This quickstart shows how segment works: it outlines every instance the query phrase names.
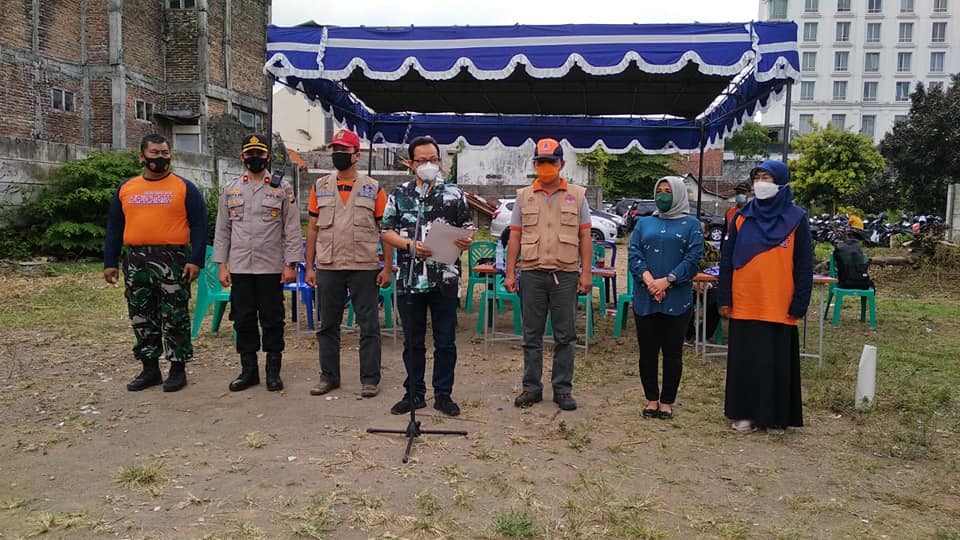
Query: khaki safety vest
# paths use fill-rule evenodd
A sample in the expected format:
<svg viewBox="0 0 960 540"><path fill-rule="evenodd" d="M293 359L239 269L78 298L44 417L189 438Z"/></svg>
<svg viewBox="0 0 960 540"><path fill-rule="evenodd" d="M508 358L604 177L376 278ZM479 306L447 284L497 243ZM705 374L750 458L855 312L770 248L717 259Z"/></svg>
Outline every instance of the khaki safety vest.
<svg viewBox="0 0 960 540"><path fill-rule="evenodd" d="M317 180L315 186L318 214L317 220L316 267L322 270L379 270L378 249L379 233L376 221L375 211L377 196L380 185L376 180L359 174L345 205L337 189L335 173Z"/></svg>
<svg viewBox="0 0 960 540"><path fill-rule="evenodd" d="M579 252L580 211L585 195L585 188L568 183L566 191L549 198L535 192L532 186L519 189L517 193L517 199L520 203L522 232L521 237L521 258L518 265L521 270L533 270L580 271Z"/></svg>

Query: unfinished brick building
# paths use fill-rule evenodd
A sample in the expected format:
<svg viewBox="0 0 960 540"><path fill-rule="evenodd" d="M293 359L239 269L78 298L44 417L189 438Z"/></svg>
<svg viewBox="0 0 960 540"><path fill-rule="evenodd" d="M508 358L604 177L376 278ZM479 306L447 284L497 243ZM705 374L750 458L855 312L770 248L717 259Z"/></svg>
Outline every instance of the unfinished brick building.
<svg viewBox="0 0 960 540"><path fill-rule="evenodd" d="M0 69L4 80L0 88L0 136L100 147L133 148L146 133L158 132L169 137L178 150L217 155L236 155L238 142L245 131L268 129L270 83L261 70L265 55L265 28L270 18L270 0L1 0L5 30L0 35Z"/></svg>

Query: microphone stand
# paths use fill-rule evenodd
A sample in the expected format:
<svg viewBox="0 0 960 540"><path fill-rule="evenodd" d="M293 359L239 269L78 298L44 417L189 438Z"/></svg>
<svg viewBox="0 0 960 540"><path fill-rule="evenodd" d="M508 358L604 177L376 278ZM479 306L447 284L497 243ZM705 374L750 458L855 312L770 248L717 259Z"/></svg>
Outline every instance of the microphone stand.
<svg viewBox="0 0 960 540"><path fill-rule="evenodd" d="M465 436L469 433L464 430L441 430L421 429L421 423L416 417L414 396L415 394L414 381L410 380L406 388L410 418L406 430L395 429L367 428L366 433L404 434L407 438L405 449L401 460L404 464L408 462L414 440L421 435L431 434L442 435L454 435ZM412 290L415 282L414 271L417 265L418 259L416 246L418 239L421 235L421 226L424 201L429 186L424 182L418 191L418 200L416 222L414 232L414 237L410 245L409 254L411 259L407 281L408 290ZM406 300L410 301L409 293Z"/></svg>

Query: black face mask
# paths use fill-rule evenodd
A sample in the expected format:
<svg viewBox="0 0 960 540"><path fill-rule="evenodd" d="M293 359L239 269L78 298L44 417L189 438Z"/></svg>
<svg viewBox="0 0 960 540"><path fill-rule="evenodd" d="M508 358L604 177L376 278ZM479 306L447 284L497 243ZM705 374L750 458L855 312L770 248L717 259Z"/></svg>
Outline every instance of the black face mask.
<svg viewBox="0 0 960 540"><path fill-rule="evenodd" d="M266 169L269 163L268 159L264 157L254 156L246 157L243 162L246 168L251 172L255 174L259 173Z"/></svg>
<svg viewBox="0 0 960 540"><path fill-rule="evenodd" d="M153 173L165 173L169 171L171 159L166 157L148 158L144 157L144 164L146 169Z"/></svg>
<svg viewBox="0 0 960 540"><path fill-rule="evenodd" d="M352 157L353 153L347 152L333 152L331 155L333 164L336 169L340 171L344 171L350 168L353 164Z"/></svg>

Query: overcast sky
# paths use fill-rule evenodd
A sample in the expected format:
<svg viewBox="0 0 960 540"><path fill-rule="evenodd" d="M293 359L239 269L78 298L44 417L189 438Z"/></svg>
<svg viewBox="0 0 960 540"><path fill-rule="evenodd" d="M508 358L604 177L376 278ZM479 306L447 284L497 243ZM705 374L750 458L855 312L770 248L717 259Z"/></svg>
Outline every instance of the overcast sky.
<svg viewBox="0 0 960 540"><path fill-rule="evenodd" d="M743 22L757 19L759 0L590 0L575 2L507 0L362 0L331 2L318 2L314 0L273 0L273 25L291 26L312 20L325 25L353 26L462 25L557 24L580 23L679 23L702 22Z"/></svg>

